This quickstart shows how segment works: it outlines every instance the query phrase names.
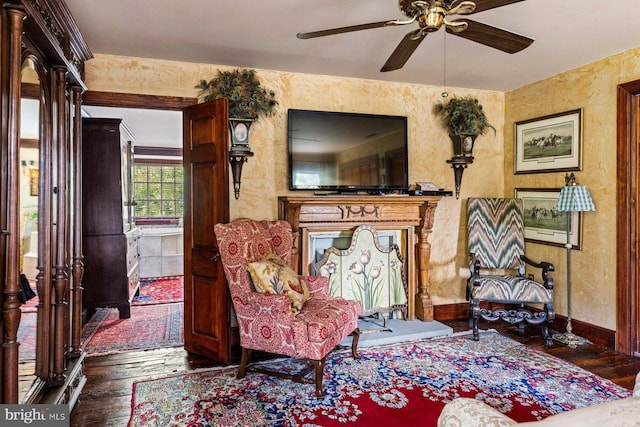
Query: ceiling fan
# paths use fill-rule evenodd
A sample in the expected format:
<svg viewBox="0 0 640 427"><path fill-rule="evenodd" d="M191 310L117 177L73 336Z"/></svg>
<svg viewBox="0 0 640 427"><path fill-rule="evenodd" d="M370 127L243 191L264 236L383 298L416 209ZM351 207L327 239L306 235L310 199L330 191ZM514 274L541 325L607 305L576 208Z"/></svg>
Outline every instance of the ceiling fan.
<svg viewBox="0 0 640 427"><path fill-rule="evenodd" d="M409 19L403 20L390 20L297 34L299 39L307 39L357 31L388 26L399 26L418 23L418 29L408 32L379 71L386 72L402 68L421 42L429 33L437 31L444 25L448 33L509 53L516 53L528 47L534 40L502 29L468 19L462 19L448 20L455 15L468 15L519 2L525 0L430 0L426 1L398 0L400 11Z"/></svg>

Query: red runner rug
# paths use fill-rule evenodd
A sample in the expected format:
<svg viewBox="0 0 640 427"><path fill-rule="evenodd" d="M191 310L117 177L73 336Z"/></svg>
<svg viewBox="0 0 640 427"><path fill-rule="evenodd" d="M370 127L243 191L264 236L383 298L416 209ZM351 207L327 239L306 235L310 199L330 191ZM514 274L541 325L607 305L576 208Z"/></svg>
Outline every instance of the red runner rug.
<svg viewBox="0 0 640 427"><path fill-rule="evenodd" d="M117 309L99 309L83 327L83 342L89 355L98 355L135 350L182 346L183 342L183 276L152 279L142 279L140 283L140 294L132 302L132 315L130 319L120 320ZM36 296L21 306L21 319L18 332L20 362L35 361L36 330L38 297ZM166 307L152 307L155 305L169 305Z"/></svg>
<svg viewBox="0 0 640 427"><path fill-rule="evenodd" d="M19 361L22 362L35 361L36 341L37 313L35 312L25 312L21 313L21 317L17 337L20 344L19 349Z"/></svg>
<svg viewBox="0 0 640 427"><path fill-rule="evenodd" d="M149 305L171 303L179 302L183 301L183 276L148 279L140 279L139 295L132 300L132 305Z"/></svg>
<svg viewBox="0 0 640 427"><path fill-rule="evenodd" d="M236 379L237 366L217 368L158 379L136 382L133 386L132 411L129 426L253 426L257 425L290 426L339 426L350 425L373 426L434 426L445 403L459 396L476 398L496 408L518 422L542 419L553 414L631 395L630 391L567 362L533 349L493 332L485 332L477 343L469 334L360 349L361 360L353 360L348 350L336 351L327 356L324 378L325 397L317 400L312 384L304 385L250 371L243 380ZM263 362L278 370L291 369L301 362L290 359Z"/></svg>
<svg viewBox="0 0 640 427"><path fill-rule="evenodd" d="M20 307L22 313L36 313L37 311L37 307L39 303L39 296L37 295L36 296L27 301L23 304ZM30 288L34 291L33 292L37 294L37 291L36 287L33 283Z"/></svg>
<svg viewBox="0 0 640 427"><path fill-rule="evenodd" d="M132 305L149 305L180 302L183 301L183 276L177 276L173 277L158 278L140 279L140 290L139 295L132 300ZM20 306L22 313L36 313L40 297L36 296ZM35 285L31 287L36 292Z"/></svg>
<svg viewBox="0 0 640 427"><path fill-rule="evenodd" d="M113 308L109 309L97 308L96 312L83 328L83 343L88 356L102 355L129 351L183 346L184 341L183 328L183 303L131 306L131 317L127 319L119 319L119 311Z"/></svg>

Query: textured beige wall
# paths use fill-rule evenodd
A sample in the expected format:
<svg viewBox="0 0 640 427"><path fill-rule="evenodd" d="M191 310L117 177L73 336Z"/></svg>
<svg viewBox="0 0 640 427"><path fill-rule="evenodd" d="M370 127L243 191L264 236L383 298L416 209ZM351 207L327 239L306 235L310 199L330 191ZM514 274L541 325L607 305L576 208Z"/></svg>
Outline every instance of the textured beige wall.
<svg viewBox="0 0 640 427"><path fill-rule="evenodd" d="M436 213L434 232L430 238L432 245L431 291L436 304L464 301L464 280L467 276L464 222L464 200L468 197L512 195L514 188L560 188L564 182L564 173L513 174L514 122L579 108L583 109L583 170L576 173L578 182L590 188L598 212L583 214L582 251L572 251L572 318L615 330L615 285L616 85L640 78L640 47L507 93L449 88L451 95L476 95L485 108L490 121L498 130L496 135L490 133L478 139L475 152L476 162L465 171L460 199L444 198ZM248 216L260 219L277 218L277 196L288 194L286 176L287 165L286 112L288 108L298 108L403 115L409 118L410 182L431 181L448 189L453 189L453 172L445 162L452 154L448 137L432 113L432 107L439 99L440 87L394 83L262 70L258 70L258 75L264 85L275 90L280 102L273 117L262 119L251 128L251 145L256 155L245 166L240 200L231 199L231 217ZM148 59L98 55L87 64L86 82L90 90L193 97L197 95L195 85L199 79L212 77L219 66ZM535 259L552 261L556 267L556 311L566 316L566 256L563 248L527 243L527 253Z"/></svg>
<svg viewBox="0 0 640 427"><path fill-rule="evenodd" d="M559 188L564 185L564 173L557 172L520 175L513 175L514 142L514 122L575 109L582 109L583 130L582 141L583 155L582 170L575 173L579 184L589 186L597 211L583 214L582 251L571 251L572 318L614 330L616 326L616 171L616 100L618 84L640 79L640 47L625 52L507 93L505 97L505 195L512 195L514 188ZM534 259L554 262L556 269L554 276L556 285L554 290L556 313L567 316L566 291L566 249L536 244L527 244L527 251Z"/></svg>
<svg viewBox="0 0 640 427"><path fill-rule="evenodd" d="M263 70L258 70L258 76L264 86L276 91L279 102L274 116L261 119L251 127L250 143L255 156L246 163L243 170L241 194L239 200L231 199L231 218L245 216L260 219L277 219L277 196L289 194L287 180L287 109L291 108L401 115L407 115L409 126L409 182L431 181L441 187L453 190L453 172L445 161L452 156L451 144L447 134L441 127L432 112L433 105L440 100L441 87L395 83ZM470 196L501 196L504 192L504 139L501 131L504 127L504 93L498 92L448 88L451 96L475 95L486 109L489 120L498 130L495 135L491 132L477 139L475 151L476 162L465 171L460 200L450 197L443 199L436 212L434 231L429 240L432 244L431 290L436 304L464 301L464 283L468 274L463 216L464 200ZM200 79L210 79L221 66L102 55L97 55L86 66L86 83L89 90L172 96L196 97L198 90L194 87Z"/></svg>

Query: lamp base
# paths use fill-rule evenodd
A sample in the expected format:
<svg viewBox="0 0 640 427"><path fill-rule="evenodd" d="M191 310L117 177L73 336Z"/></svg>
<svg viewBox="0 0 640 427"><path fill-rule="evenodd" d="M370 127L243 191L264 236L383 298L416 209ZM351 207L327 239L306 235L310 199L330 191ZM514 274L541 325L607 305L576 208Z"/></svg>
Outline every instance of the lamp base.
<svg viewBox="0 0 640 427"><path fill-rule="evenodd" d="M592 344L589 340L576 335L571 332L567 332L563 333L552 334L552 339L562 344L564 344L570 348L576 348L579 346L585 345Z"/></svg>

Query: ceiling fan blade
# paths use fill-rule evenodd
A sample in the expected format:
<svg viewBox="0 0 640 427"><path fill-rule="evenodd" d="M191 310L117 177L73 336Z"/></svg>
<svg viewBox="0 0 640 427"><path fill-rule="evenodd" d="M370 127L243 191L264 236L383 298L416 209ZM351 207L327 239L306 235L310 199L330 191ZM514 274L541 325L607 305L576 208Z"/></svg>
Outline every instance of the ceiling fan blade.
<svg viewBox="0 0 640 427"><path fill-rule="evenodd" d="M416 36L416 31L408 32L379 71L384 72L396 70L402 68L413 53L425 37L426 37L427 33L421 33Z"/></svg>
<svg viewBox="0 0 640 427"><path fill-rule="evenodd" d="M476 5L476 9L470 14L472 14L499 7L505 6L511 4L523 1L525 0L472 0ZM453 0L450 4L452 8L458 5L463 0Z"/></svg>
<svg viewBox="0 0 640 427"><path fill-rule="evenodd" d="M307 39L326 36L345 33L369 29L383 27L388 25L389 21L380 21L378 22L342 27L318 31L303 33L298 33L296 38L303 39Z"/></svg>
<svg viewBox="0 0 640 427"><path fill-rule="evenodd" d="M499 28L466 19L461 19L454 22L466 22L469 27L465 30L457 33L447 28L446 32L490 47L512 54L520 51L528 47L534 40Z"/></svg>

